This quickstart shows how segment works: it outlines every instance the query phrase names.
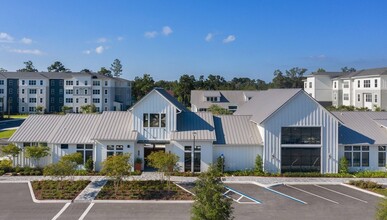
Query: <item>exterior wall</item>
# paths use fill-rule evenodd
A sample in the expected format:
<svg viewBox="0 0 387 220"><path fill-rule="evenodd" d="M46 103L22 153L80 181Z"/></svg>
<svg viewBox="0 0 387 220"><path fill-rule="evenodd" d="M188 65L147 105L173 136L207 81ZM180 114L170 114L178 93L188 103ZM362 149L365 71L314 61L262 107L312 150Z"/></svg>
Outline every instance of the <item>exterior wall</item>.
<svg viewBox="0 0 387 220"><path fill-rule="evenodd" d="M41 167L43 167L51 163L52 163L52 155L50 155L46 157L40 159L39 162L36 162L31 159L25 157L25 151L23 147L23 143L14 143L20 148L22 148L22 150L19 155L15 158L13 160L13 164L14 166L18 166L25 167L23 166L35 167L38 165ZM52 149L53 149L53 145L52 144L48 144L48 146Z"/></svg>
<svg viewBox="0 0 387 220"><path fill-rule="evenodd" d="M151 93L137 105L135 107L132 111L133 116L134 130L139 131L139 140L169 140L170 136L170 132L176 130L176 112L178 111L175 106L170 103L159 94L155 91ZM143 113L162 113L166 114L166 127L151 128L153 127L145 128L143 126Z"/></svg>
<svg viewBox="0 0 387 220"><path fill-rule="evenodd" d="M19 104L18 95L18 79L7 79L7 99L5 102L7 107L6 108L11 114L16 113L18 113L19 107L18 109Z"/></svg>
<svg viewBox="0 0 387 220"><path fill-rule="evenodd" d="M369 145L369 166L367 167L349 167L349 171L352 172L367 170L378 170L385 171L386 169L386 167L378 167L378 155L379 151L378 150L378 146L383 146L381 145ZM344 145L340 144L339 147L339 158L345 157L344 156ZM351 144L352 146L354 145L358 145L360 146L365 144Z"/></svg>
<svg viewBox="0 0 387 220"><path fill-rule="evenodd" d="M226 145L214 145L213 161L216 162L217 158L223 154L225 159L225 170L228 171L254 169L255 165L255 160L257 155L263 156L263 146L246 146Z"/></svg>
<svg viewBox="0 0 387 220"><path fill-rule="evenodd" d="M321 159L321 173L336 173L338 170L338 121L323 108L303 93L299 93L276 113L266 120L264 123L265 133L264 131L265 140L263 153L264 167L265 171L269 172L276 173L281 171L281 128L285 126L317 126L321 127L322 134L321 137ZM307 147L307 145L297 145L297 147Z"/></svg>
<svg viewBox="0 0 387 220"><path fill-rule="evenodd" d="M7 79L3 78L0 78L1 83L0 84L0 112L5 113L7 110L7 92L8 94L7 85Z"/></svg>
<svg viewBox="0 0 387 220"><path fill-rule="evenodd" d="M211 142L196 141L195 144L197 146L201 146L201 172L205 172L212 163L213 165L213 146ZM178 166L182 172L183 170L184 172L184 147L187 146L193 146L193 141L173 141L168 145L166 145L166 152L170 152L176 154L179 158Z"/></svg>
<svg viewBox="0 0 387 220"><path fill-rule="evenodd" d="M48 103L49 101L48 107L49 105L48 111L51 112L61 112L64 104L64 80L60 79L50 79L49 84L49 98Z"/></svg>
<svg viewBox="0 0 387 220"><path fill-rule="evenodd" d="M98 141L97 143L96 141L94 156L95 168L98 172L102 167L101 163L107 158L107 145L123 145L123 153L129 153L131 154L130 161L131 165L132 163L132 169L134 169L134 159L136 158L135 153L135 143L132 141Z"/></svg>

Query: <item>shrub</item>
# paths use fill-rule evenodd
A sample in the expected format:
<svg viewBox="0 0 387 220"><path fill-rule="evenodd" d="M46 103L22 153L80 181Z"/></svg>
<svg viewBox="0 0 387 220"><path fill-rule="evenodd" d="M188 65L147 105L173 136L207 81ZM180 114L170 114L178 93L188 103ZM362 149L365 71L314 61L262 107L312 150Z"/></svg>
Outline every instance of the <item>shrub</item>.
<svg viewBox="0 0 387 220"><path fill-rule="evenodd" d="M359 178L385 178L387 177L387 173L384 171L363 171L355 173L354 174L355 176Z"/></svg>
<svg viewBox="0 0 387 220"><path fill-rule="evenodd" d="M223 173L224 171L224 157L220 156L217 158L216 167L217 171Z"/></svg>
<svg viewBox="0 0 387 220"><path fill-rule="evenodd" d="M0 170L3 170L4 173L12 171L12 161L10 160L4 159L6 160L0 160Z"/></svg>
<svg viewBox="0 0 387 220"><path fill-rule="evenodd" d="M87 172L92 172L94 169L94 162L92 158L88 158L86 161L85 166L85 170L86 168Z"/></svg>
<svg viewBox="0 0 387 220"><path fill-rule="evenodd" d="M39 163L40 159L49 155L50 155L49 150L50 152L50 148L48 146L44 146L41 145L37 146L29 146L25 148L25 157L33 159L36 162L37 166L38 167L39 167Z"/></svg>
<svg viewBox="0 0 387 220"><path fill-rule="evenodd" d="M379 203L377 209L376 216L375 216L377 220L383 220L387 219L387 199L382 199Z"/></svg>
<svg viewBox="0 0 387 220"><path fill-rule="evenodd" d="M170 175L179 168L176 165L177 161L178 163L179 158L178 156L172 153L166 153L163 151L158 151L156 152L152 152L147 158L149 165L150 166L156 168L159 172L163 172L163 174L167 176L167 182L168 190L170 187Z"/></svg>
<svg viewBox="0 0 387 220"><path fill-rule="evenodd" d="M339 173L348 173L349 170L348 169L349 164L348 160L344 157L342 157L339 162Z"/></svg>
<svg viewBox="0 0 387 220"><path fill-rule="evenodd" d="M45 167L43 171L44 176L53 176L61 180L65 177L68 176L73 175L75 171L76 167L76 164L68 160L60 160L59 162L54 164L50 164Z"/></svg>
<svg viewBox="0 0 387 220"><path fill-rule="evenodd" d="M118 189L121 183L122 179L130 174L131 166L129 162L131 155L129 154L125 154L121 155L117 155L109 156L106 160L102 162L102 166L101 173L109 177L112 177L115 191L115 195L117 195Z"/></svg>
<svg viewBox="0 0 387 220"><path fill-rule="evenodd" d="M258 174L262 174L263 172L263 162L262 158L258 153L255 160L255 172Z"/></svg>
<svg viewBox="0 0 387 220"><path fill-rule="evenodd" d="M83 163L83 157L81 153L72 153L70 154L69 154L62 156L60 160L62 161L66 161L74 163L78 165Z"/></svg>
<svg viewBox="0 0 387 220"><path fill-rule="evenodd" d="M80 176L84 176L89 175L89 172L86 170L76 170L74 173L74 175Z"/></svg>
<svg viewBox="0 0 387 220"><path fill-rule="evenodd" d="M1 148L1 151L3 155L9 156L9 155L13 157L14 158L18 156L21 150L22 149L16 146L17 145L10 143L12 144L8 144L8 145Z"/></svg>
<svg viewBox="0 0 387 220"><path fill-rule="evenodd" d="M358 180L352 180L348 182L350 183L348 184L356 186L363 189L379 189L383 188L382 185L379 184L375 182L370 181Z"/></svg>
<svg viewBox="0 0 387 220"><path fill-rule="evenodd" d="M5 171L4 170L0 170L0 176L4 175L5 173Z"/></svg>

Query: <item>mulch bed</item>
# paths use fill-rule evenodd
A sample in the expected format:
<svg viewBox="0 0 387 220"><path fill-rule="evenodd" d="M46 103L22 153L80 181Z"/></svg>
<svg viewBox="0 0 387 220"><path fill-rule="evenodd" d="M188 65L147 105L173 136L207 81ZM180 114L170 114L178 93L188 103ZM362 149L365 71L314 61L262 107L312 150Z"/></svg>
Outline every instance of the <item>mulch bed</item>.
<svg viewBox="0 0 387 220"><path fill-rule="evenodd" d="M170 184L170 190L168 190L166 181L154 180L156 181L122 181L116 194L115 193L113 181L108 181L99 193L96 199L105 200L192 200L193 196L189 193L183 190L177 186L172 182Z"/></svg>
<svg viewBox="0 0 387 220"><path fill-rule="evenodd" d="M46 180L41 181L32 181L31 183L36 199L43 200L71 200L76 198L90 182L89 180L84 180L72 181L68 180L60 181Z"/></svg>

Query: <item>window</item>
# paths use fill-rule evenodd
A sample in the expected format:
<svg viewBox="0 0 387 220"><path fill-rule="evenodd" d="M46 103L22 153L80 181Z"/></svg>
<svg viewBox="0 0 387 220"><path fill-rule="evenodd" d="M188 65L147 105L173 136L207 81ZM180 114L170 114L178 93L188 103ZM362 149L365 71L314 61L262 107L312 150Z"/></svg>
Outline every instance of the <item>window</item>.
<svg viewBox="0 0 387 220"><path fill-rule="evenodd" d="M150 114L150 127L159 127L160 123L159 118L160 120L160 115L158 114Z"/></svg>
<svg viewBox="0 0 387 220"><path fill-rule="evenodd" d="M361 95L359 94L357 94L357 99L359 103L361 100Z"/></svg>
<svg viewBox="0 0 387 220"><path fill-rule="evenodd" d="M35 112L36 111L36 107L29 107L29 112Z"/></svg>
<svg viewBox="0 0 387 220"><path fill-rule="evenodd" d="M100 103L100 99L98 98L93 98L93 103Z"/></svg>
<svg viewBox="0 0 387 220"><path fill-rule="evenodd" d="M108 103L108 99L106 97L104 100L104 103Z"/></svg>
<svg viewBox="0 0 387 220"><path fill-rule="evenodd" d="M217 102L218 101L218 97L206 97L206 100L210 102Z"/></svg>
<svg viewBox="0 0 387 220"><path fill-rule="evenodd" d="M65 101L67 103L73 103L73 98L66 98Z"/></svg>
<svg viewBox="0 0 387 220"><path fill-rule="evenodd" d="M105 86L108 86L108 81L105 81Z"/></svg>
<svg viewBox="0 0 387 220"><path fill-rule="evenodd" d="M43 98L40 98L40 103L43 103Z"/></svg>
<svg viewBox="0 0 387 220"><path fill-rule="evenodd" d="M37 92L37 90L35 89L30 89L29 92L29 94L36 94Z"/></svg>
<svg viewBox="0 0 387 220"><path fill-rule="evenodd" d="M309 82L309 88L312 88L312 82Z"/></svg>
<svg viewBox="0 0 387 220"><path fill-rule="evenodd" d="M23 106L22 108L22 112L25 112L25 108Z"/></svg>
<svg viewBox="0 0 387 220"><path fill-rule="evenodd" d="M338 99L337 98L337 94L335 92L334 94L334 100Z"/></svg>
<svg viewBox="0 0 387 220"><path fill-rule="evenodd" d="M348 93L344 93L343 96L343 100L349 100L349 94Z"/></svg>
<svg viewBox="0 0 387 220"><path fill-rule="evenodd" d="M66 80L65 83L67 86L73 85L73 81L71 80Z"/></svg>
<svg viewBox="0 0 387 220"><path fill-rule="evenodd" d="M343 86L343 88L349 88L349 82L348 81L344 81Z"/></svg>
<svg viewBox="0 0 387 220"><path fill-rule="evenodd" d="M43 94L43 89L40 89L40 94Z"/></svg>
<svg viewBox="0 0 387 220"><path fill-rule="evenodd" d="M107 145L107 157L115 155L119 155L123 154L123 145Z"/></svg>
<svg viewBox="0 0 387 220"><path fill-rule="evenodd" d="M192 146L185 146L184 149L184 171L187 172L191 172L192 170L192 150ZM201 147L199 146L195 146L194 149L194 172L200 172L201 158Z"/></svg>
<svg viewBox="0 0 387 220"><path fill-rule="evenodd" d="M366 94L365 97L365 102L372 102L372 94Z"/></svg>
<svg viewBox="0 0 387 220"><path fill-rule="evenodd" d="M88 81L86 81L84 83L86 87L88 85Z"/></svg>
<svg viewBox="0 0 387 220"><path fill-rule="evenodd" d="M237 106L228 106L228 110L232 112L235 112L237 110Z"/></svg>
<svg viewBox="0 0 387 220"><path fill-rule="evenodd" d="M281 132L281 144L321 144L321 128L319 127L282 127Z"/></svg>
<svg viewBox="0 0 387 220"><path fill-rule="evenodd" d="M22 89L21 92L23 95L25 93L25 89Z"/></svg>
<svg viewBox="0 0 387 220"><path fill-rule="evenodd" d="M29 85L36 85L36 80L29 80Z"/></svg>
<svg viewBox="0 0 387 220"><path fill-rule="evenodd" d="M307 88L307 82L304 83L304 88Z"/></svg>
<svg viewBox="0 0 387 220"><path fill-rule="evenodd" d="M161 114L160 121L161 128L162 127L166 127L166 114Z"/></svg>
<svg viewBox="0 0 387 220"><path fill-rule="evenodd" d="M29 98L29 103L36 103L36 98Z"/></svg>
<svg viewBox="0 0 387 220"><path fill-rule="evenodd" d="M108 90L106 88L104 91L105 96L107 93L108 95Z"/></svg>
<svg viewBox="0 0 387 220"><path fill-rule="evenodd" d="M378 167L386 167L386 146L378 146Z"/></svg>
<svg viewBox="0 0 387 220"><path fill-rule="evenodd" d="M363 83L363 87L366 88L370 88L370 80L364 80Z"/></svg>
<svg viewBox="0 0 387 220"><path fill-rule="evenodd" d="M65 92L67 94L73 94L73 89L66 89Z"/></svg>
<svg viewBox="0 0 387 220"><path fill-rule="evenodd" d="M344 155L347 160L348 160L350 168L351 167L368 167L369 165L369 146L344 146Z"/></svg>
<svg viewBox="0 0 387 220"><path fill-rule="evenodd" d="M4 85L4 80L0 80L0 85Z"/></svg>
<svg viewBox="0 0 387 220"><path fill-rule="evenodd" d="M376 79L375 78L374 83L375 88L379 87L378 86L378 80Z"/></svg>
<svg viewBox="0 0 387 220"><path fill-rule="evenodd" d="M22 98L22 103L25 103L25 98Z"/></svg>
<svg viewBox="0 0 387 220"><path fill-rule="evenodd" d="M79 94L79 90L77 88L76 90L76 94L78 95Z"/></svg>
<svg viewBox="0 0 387 220"><path fill-rule="evenodd" d="M4 89L0 89L0 94L4 94Z"/></svg>
<svg viewBox="0 0 387 220"><path fill-rule="evenodd" d="M93 94L95 95L99 95L100 94L100 90L93 90Z"/></svg>
<svg viewBox="0 0 387 220"><path fill-rule="evenodd" d="M93 158L93 145L91 144L85 144L87 145L81 144L77 144L76 147L77 150L76 151L77 153L81 153L83 160L83 165L89 158Z"/></svg>
<svg viewBox="0 0 387 220"><path fill-rule="evenodd" d="M84 102L87 103L88 101L87 97L86 99L85 97Z"/></svg>
<svg viewBox="0 0 387 220"><path fill-rule="evenodd" d="M77 79L76 84L77 85L79 85L79 81Z"/></svg>
<svg viewBox="0 0 387 220"><path fill-rule="evenodd" d="M357 80L358 84L358 88L360 88L360 80Z"/></svg>
<svg viewBox="0 0 387 220"><path fill-rule="evenodd" d="M51 89L51 95L54 95L55 94L55 90L53 89Z"/></svg>
<svg viewBox="0 0 387 220"><path fill-rule="evenodd" d="M88 95L86 94L88 94L88 90L86 89L84 90L84 94Z"/></svg>
<svg viewBox="0 0 387 220"><path fill-rule="evenodd" d="M54 97L51 97L50 100L51 103L54 103L55 100Z"/></svg>
<svg viewBox="0 0 387 220"><path fill-rule="evenodd" d="M375 103L379 102L378 101L377 94L375 94L374 99Z"/></svg>
<svg viewBox="0 0 387 220"><path fill-rule="evenodd" d="M56 85L55 84L55 81L54 80L50 80L51 87L52 86Z"/></svg>
<svg viewBox="0 0 387 220"><path fill-rule="evenodd" d="M60 80L59 82L59 86L63 86L63 80Z"/></svg>
<svg viewBox="0 0 387 220"><path fill-rule="evenodd" d="M61 144L60 148L63 149L68 149L68 144Z"/></svg>
<svg viewBox="0 0 387 220"><path fill-rule="evenodd" d="M93 86L100 86L100 81L93 81Z"/></svg>
<svg viewBox="0 0 387 220"><path fill-rule="evenodd" d="M43 80L40 80L40 85L43 85Z"/></svg>
<svg viewBox="0 0 387 220"><path fill-rule="evenodd" d="M143 115L143 127L149 127L149 114L145 113Z"/></svg>
<svg viewBox="0 0 387 220"><path fill-rule="evenodd" d="M59 94L62 95L63 93L63 89L59 89Z"/></svg>
<svg viewBox="0 0 387 220"><path fill-rule="evenodd" d="M337 82L334 82L334 87L336 90L337 86Z"/></svg>
<svg viewBox="0 0 387 220"><path fill-rule="evenodd" d="M78 97L77 99L76 97L76 103L80 102L79 101Z"/></svg>
<svg viewBox="0 0 387 220"><path fill-rule="evenodd" d="M25 85L25 80L23 80L21 81L22 85Z"/></svg>

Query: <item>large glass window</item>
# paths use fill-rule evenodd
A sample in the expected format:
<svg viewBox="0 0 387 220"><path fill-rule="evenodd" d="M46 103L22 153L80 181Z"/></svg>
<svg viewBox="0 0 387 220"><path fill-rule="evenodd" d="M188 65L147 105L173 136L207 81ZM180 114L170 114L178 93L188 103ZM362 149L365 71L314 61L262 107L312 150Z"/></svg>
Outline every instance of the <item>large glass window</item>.
<svg viewBox="0 0 387 220"><path fill-rule="evenodd" d="M191 166L192 158L192 146L185 146L184 149L184 172L192 172ZM200 169L201 163L201 146L195 146L194 149L194 172L199 172L202 170Z"/></svg>
<svg viewBox="0 0 387 220"><path fill-rule="evenodd" d="M321 144L321 128L319 127L282 127L281 134L281 144Z"/></svg>
<svg viewBox="0 0 387 220"><path fill-rule="evenodd" d="M107 157L115 155L122 155L123 153L123 145L107 145Z"/></svg>
<svg viewBox="0 0 387 220"><path fill-rule="evenodd" d="M378 167L385 167L386 165L386 146L378 146Z"/></svg>
<svg viewBox="0 0 387 220"><path fill-rule="evenodd" d="M150 127L159 127L159 114L150 114Z"/></svg>
<svg viewBox="0 0 387 220"><path fill-rule="evenodd" d="M321 165L320 156L321 148L319 147L302 148L290 147L281 147L281 173L288 172L320 172L320 163Z"/></svg>
<svg viewBox="0 0 387 220"><path fill-rule="evenodd" d="M145 113L144 115L143 113L143 127L149 127L149 114Z"/></svg>
<svg viewBox="0 0 387 220"><path fill-rule="evenodd" d="M166 114L161 114L160 123L161 127L166 127Z"/></svg>
<svg viewBox="0 0 387 220"><path fill-rule="evenodd" d="M369 146L345 146L344 149L344 155L347 160L348 160L350 168L351 167L368 167L369 165Z"/></svg>
<svg viewBox="0 0 387 220"><path fill-rule="evenodd" d="M76 147L77 150L76 151L77 153L81 153L83 160L83 164L85 164L88 159L91 158L92 160L93 156L93 145L91 144L77 144Z"/></svg>

